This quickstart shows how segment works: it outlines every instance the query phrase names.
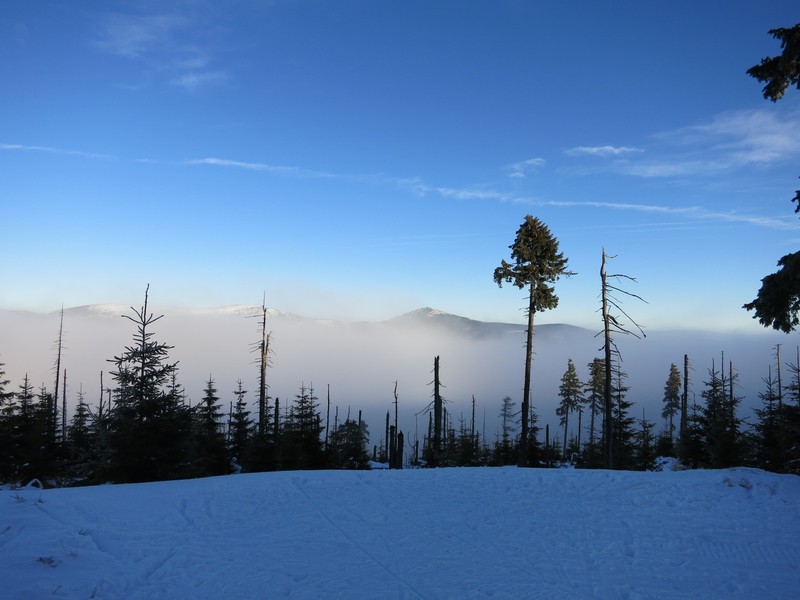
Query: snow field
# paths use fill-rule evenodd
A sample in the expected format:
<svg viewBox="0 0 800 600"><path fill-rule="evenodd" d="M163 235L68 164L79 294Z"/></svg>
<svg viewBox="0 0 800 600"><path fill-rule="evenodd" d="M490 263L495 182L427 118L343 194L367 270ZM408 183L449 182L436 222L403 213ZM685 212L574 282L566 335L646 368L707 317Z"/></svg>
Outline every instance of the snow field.
<svg viewBox="0 0 800 600"><path fill-rule="evenodd" d="M3 598L217 598L620 598L796 598L800 587L800 477L744 469L647 473L576 470L517 469L512 467L382 471L321 471L248 474L195 480L44 490L30 488L0 491L0 578Z"/></svg>

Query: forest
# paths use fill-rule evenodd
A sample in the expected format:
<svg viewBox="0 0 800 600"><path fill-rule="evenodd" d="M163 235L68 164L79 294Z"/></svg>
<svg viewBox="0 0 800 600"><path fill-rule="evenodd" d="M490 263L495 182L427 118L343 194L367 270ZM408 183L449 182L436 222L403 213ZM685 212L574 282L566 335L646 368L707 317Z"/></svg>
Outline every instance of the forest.
<svg viewBox="0 0 800 600"><path fill-rule="evenodd" d="M740 417L739 373L723 353L694 385L697 393L689 394L688 355L682 365L669 365L658 424L644 418L630 399L621 356L612 352L607 386L605 358L599 357L587 364L588 377L582 382L572 358L568 361L558 386L557 427L540 426L540 416L532 405L528 407L529 443L521 444L521 407L507 395L489 409L500 419L497 435L488 434L477 422L474 396L467 416L456 416L443 396L438 356L432 358L431 402L420 416L428 423L419 439L404 435L398 413L397 384L384 422L367 424L358 409L331 408L329 392L301 383L289 402L271 397L268 384L272 341L263 307L259 321L260 340L254 346L259 379L257 389L248 392L239 379L230 403L209 375L199 400L191 401L180 382L178 365L169 359L170 346L156 339L159 317L149 313L147 290L143 306L124 316L135 329L130 343L117 356L111 357L100 401L89 402L81 390L72 410L67 407L65 372L60 368L61 332L57 335L54 387L34 386L26 377L13 388L0 367L0 482L21 486L34 479L51 486L193 478L239 472L303 469L344 469L522 465L539 468L608 468L606 440L610 438L614 469L645 470L658 469L666 456L680 468L715 468L751 466L778 472L800 473L800 369L796 362L784 362L777 347L774 365L764 379L754 420ZM606 417L605 392L610 393L611 417Z"/></svg>

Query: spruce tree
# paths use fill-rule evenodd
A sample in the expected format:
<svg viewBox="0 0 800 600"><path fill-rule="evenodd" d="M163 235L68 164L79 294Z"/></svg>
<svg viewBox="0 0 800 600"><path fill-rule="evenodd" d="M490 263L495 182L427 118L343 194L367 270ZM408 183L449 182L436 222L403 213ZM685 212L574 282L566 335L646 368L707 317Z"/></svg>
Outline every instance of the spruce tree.
<svg viewBox="0 0 800 600"><path fill-rule="evenodd" d="M248 461L249 448L253 427L253 421L250 417L251 412L247 408L247 403L244 398L247 393L243 388L242 380L237 380L237 389L233 392L236 397L232 418L229 449L232 458L240 467L247 465Z"/></svg>
<svg viewBox="0 0 800 600"><path fill-rule="evenodd" d="M665 385L663 400L664 405L660 416L666 420L670 444L670 451L673 450L675 429L674 420L675 416L680 414L681 406L681 377L677 366L672 362L670 369L669 375Z"/></svg>
<svg viewBox="0 0 800 600"><path fill-rule="evenodd" d="M627 378L627 374L620 369L616 364L613 372L612 393L613 405L612 424L613 438L614 468L623 469L631 469L635 463L635 432L634 427L636 420L629 412L633 404L625 398L629 389L624 382Z"/></svg>
<svg viewBox="0 0 800 600"><path fill-rule="evenodd" d="M505 465L514 464L516 461L517 452L515 440L516 429L514 425L514 419L516 414L514 411L514 403L510 397L506 396L502 401L500 416L501 418L501 438L495 446L495 464L500 465Z"/></svg>
<svg viewBox="0 0 800 600"><path fill-rule="evenodd" d="M93 481L93 470L95 461L94 452L96 436L91 425L91 412L89 406L85 401L85 395L82 390L78 392L78 403L67 431L68 467L68 474L80 481Z"/></svg>
<svg viewBox="0 0 800 600"><path fill-rule="evenodd" d="M778 399L777 382L770 367L768 376L762 379L765 385L764 390L758 394L762 402L762 407L755 410L758 421L755 426L757 441L757 463L759 467L774 471L781 470L785 462L786 456L784 444L785 439L783 434L784 430Z"/></svg>
<svg viewBox="0 0 800 600"><path fill-rule="evenodd" d="M597 441L598 419L602 422L604 410L605 368L603 358L596 358L588 364L589 372L589 378L584 387L585 399L590 415L588 427L589 439L585 454L587 466L599 466L602 462L602 456Z"/></svg>
<svg viewBox="0 0 800 600"><path fill-rule="evenodd" d="M736 415L736 409L741 400L733 394L733 388L737 375L732 372L726 381L724 368L717 370L712 360L712 366L708 373L708 380L704 382L705 388L701 394L705 401L704 414L704 433L707 452L708 465L712 468L725 468L738 465L741 460L741 440L739 428L740 422Z"/></svg>
<svg viewBox="0 0 800 600"><path fill-rule="evenodd" d="M13 401L14 393L6 390L10 383L5 377L4 363L0 362L0 481L9 481L13 472L11 457L12 443L11 445L12 427Z"/></svg>
<svg viewBox="0 0 800 600"><path fill-rule="evenodd" d="M209 376L200 402L193 410L192 460L193 474L200 477L224 474L230 472L230 462L227 451L224 434L221 427L222 412L213 378Z"/></svg>
<svg viewBox="0 0 800 600"><path fill-rule="evenodd" d="M108 428L108 442L109 452L106 477L118 482L137 482L177 478L189 475L187 449L191 423L191 416L175 383L177 364L169 362L168 354L172 347L154 340L151 325L164 316L154 317L148 310L148 293L146 290L144 304L140 309L131 308L135 316L122 315L136 325L133 343L111 361L116 368L111 373L116 383L114 408L111 412Z"/></svg>
<svg viewBox="0 0 800 600"><path fill-rule="evenodd" d="M348 418L334 430L329 439L331 459L335 467L350 469L369 469L369 457L367 451L367 447L369 435L366 423L360 420L355 420Z"/></svg>
<svg viewBox="0 0 800 600"><path fill-rule="evenodd" d="M501 265L494 270L494 280L501 288L504 281L522 289L529 288L528 303L526 311L528 320L527 329L524 384L521 408L520 454L519 465L528 466L537 438L529 435L529 418L532 411L531 392L531 374L533 351L534 313L557 308L558 298L555 294L553 284L563 276L570 276L575 274L568 270L568 261L559 250L559 244L546 225L537 218L527 215L518 230L514 243L510 245L512 262L502 260Z"/></svg>
<svg viewBox="0 0 800 600"><path fill-rule="evenodd" d="M579 379L571 357L568 361L567 369L561 379L561 383L559 387L559 396L562 400L556 410L556 415L560 417L560 424L564 429L564 433L562 451L562 458L567 458L567 442L569 419L570 413L581 410L581 405L583 401L582 384Z"/></svg>
<svg viewBox="0 0 800 600"><path fill-rule="evenodd" d="M283 459L286 467L301 469L312 469L324 467L324 451L321 436L323 429L321 422L321 417L317 410L318 405L313 386L307 387L302 384L293 404L290 408L281 439Z"/></svg>

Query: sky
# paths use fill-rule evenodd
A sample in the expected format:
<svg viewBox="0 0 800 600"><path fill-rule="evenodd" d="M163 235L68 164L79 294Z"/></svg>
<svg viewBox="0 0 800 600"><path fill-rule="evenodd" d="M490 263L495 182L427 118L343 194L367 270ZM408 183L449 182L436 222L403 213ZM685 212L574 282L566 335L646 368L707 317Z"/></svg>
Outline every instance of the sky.
<svg viewBox="0 0 800 600"><path fill-rule="evenodd" d="M9 0L0 16L0 211L0 308L44 311L95 303L139 304L149 283L151 302L164 306L209 307L258 303L315 318L380 320L426 305L478 320L523 322L524 293L513 287L498 288L492 277L527 213L547 223L576 275L555 284L560 306L536 318L597 328L602 250L614 257L608 270L636 278L623 286L644 299L624 298L624 307L645 329L686 328L757 331L762 329L741 306L755 297L763 277L800 244L800 224L791 202L800 174L800 92L792 90L778 104L767 101L746 69L781 50L767 30L800 22L797 2L598 2L293 0L32 2Z"/></svg>

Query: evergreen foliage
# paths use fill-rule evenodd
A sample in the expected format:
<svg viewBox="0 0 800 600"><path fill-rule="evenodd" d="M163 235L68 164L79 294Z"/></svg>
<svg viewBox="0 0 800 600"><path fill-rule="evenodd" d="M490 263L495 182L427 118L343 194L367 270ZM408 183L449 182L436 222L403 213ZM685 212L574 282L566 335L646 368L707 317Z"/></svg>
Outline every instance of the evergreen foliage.
<svg viewBox="0 0 800 600"><path fill-rule="evenodd" d="M670 367L669 375L665 385L663 401L664 405L661 414L662 418L666 419L669 444L668 452L672 456L672 449L674 445L675 429L675 417L680 414L681 406L681 376L677 366L673 362Z"/></svg>
<svg viewBox="0 0 800 600"><path fill-rule="evenodd" d="M205 385L203 398L193 411L193 424L191 457L191 471L193 476L207 476L224 474L230 471L230 461L224 433L221 424L222 414L216 387L213 379L210 376Z"/></svg>
<svg viewBox="0 0 800 600"><path fill-rule="evenodd" d="M307 388L302 384L293 404L290 408L288 417L283 428L281 444L283 453L284 468L307 469L323 468L325 464L323 446L321 435L323 429L320 415L318 411L318 399L315 395L313 385Z"/></svg>
<svg viewBox="0 0 800 600"><path fill-rule="evenodd" d="M112 480L133 482L158 480L187 476L190 472L187 465L189 436L191 431L191 414L183 402L174 378L178 364L168 362L168 353L172 347L154 340L150 326L160 318L147 313L148 296L146 292L143 308L133 310L135 317L125 316L136 325L133 343L111 361L115 367L111 374L117 385L114 391L115 403L110 415L108 430L107 477Z"/></svg>
<svg viewBox="0 0 800 600"><path fill-rule="evenodd" d="M348 418L331 433L329 443L329 453L332 465L338 468L359 469L369 468L369 458L367 450L369 435L366 423Z"/></svg>
<svg viewBox="0 0 800 600"><path fill-rule="evenodd" d="M522 289L529 288L528 306L526 310L528 320L523 398L521 404L520 465L525 466L531 463L531 453L535 446L536 435L529 436L529 414L532 409L530 393L531 387L531 372L534 317L536 312L554 309L558 304L558 298L555 294L553 284L563 276L570 276L575 274L568 270L568 261L560 251L558 242L544 223L530 215L526 215L525 220L518 229L514 243L510 245L512 262L503 259L494 272L494 280L501 288L504 281Z"/></svg>
<svg viewBox="0 0 800 600"><path fill-rule="evenodd" d="M753 318L758 320L761 325L788 333L794 330L800 323L798 316L800 309L800 251L783 256L778 262L779 270L763 278L756 298L742 307L749 311L754 311ZM747 74L766 84L763 90L764 98L775 102L782 98L786 89L792 85L800 89L800 23L788 28L776 28L769 31L772 36L781 41L782 52L779 56L763 58L759 65L754 66L747 70ZM800 189L791 200L798 203L794 212L800 212Z"/></svg>
<svg viewBox="0 0 800 600"><path fill-rule="evenodd" d="M559 405L556 409L556 415L560 417L560 424L564 429L564 433L562 455L564 459L571 455L567 453L567 441L569 421L569 417L572 412L578 412L582 410L583 396L582 390L583 386L579 379L571 357L568 361L567 369L561 379L561 383L559 387L559 396L561 400Z"/></svg>
<svg viewBox="0 0 800 600"><path fill-rule="evenodd" d="M603 461L601 449L597 441L597 434L602 422L604 410L605 369L603 358L596 358L588 364L589 372L589 379L585 385L584 391L587 408L589 412L589 424L587 425L588 441L584 454L584 460L587 466L594 467L600 466Z"/></svg>

